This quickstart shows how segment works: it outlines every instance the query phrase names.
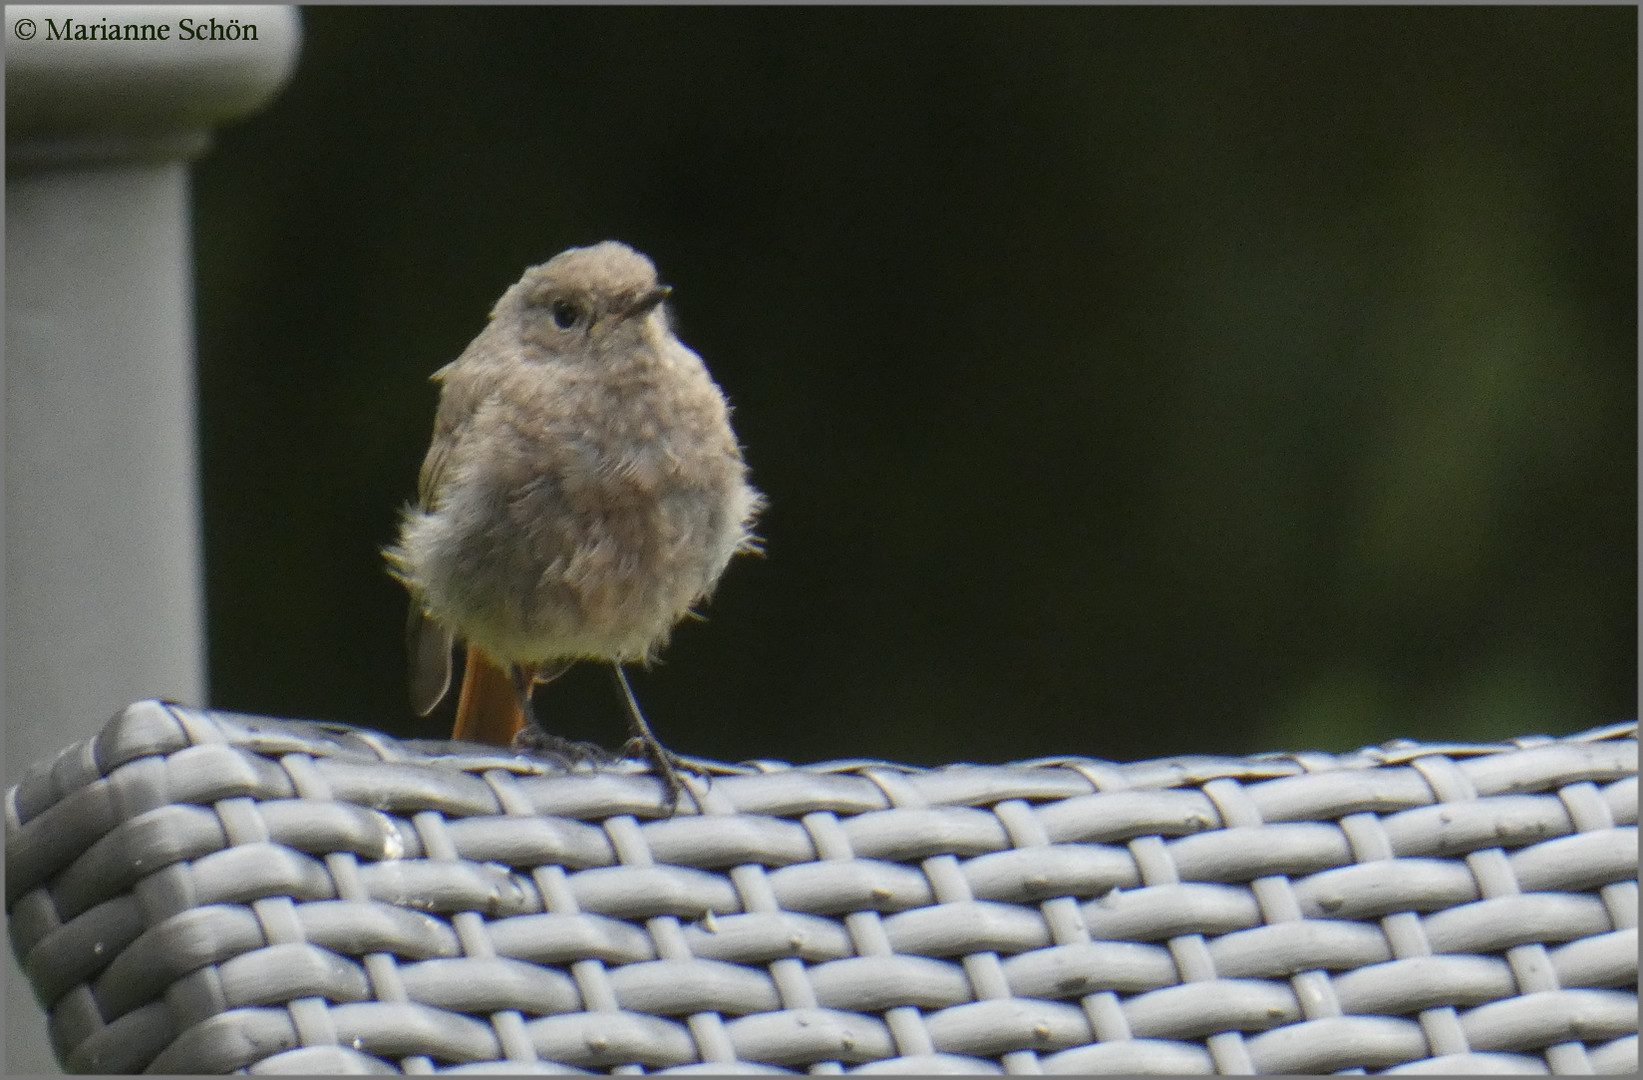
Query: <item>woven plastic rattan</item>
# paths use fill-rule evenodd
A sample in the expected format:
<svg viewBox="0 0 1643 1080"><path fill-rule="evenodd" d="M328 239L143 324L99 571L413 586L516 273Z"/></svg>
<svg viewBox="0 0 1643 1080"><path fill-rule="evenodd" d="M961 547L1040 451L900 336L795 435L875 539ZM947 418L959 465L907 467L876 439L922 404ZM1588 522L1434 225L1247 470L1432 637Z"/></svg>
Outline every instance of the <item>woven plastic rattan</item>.
<svg viewBox="0 0 1643 1080"><path fill-rule="evenodd" d="M290 722L141 702L7 792L6 898L12 946L32 982L63 1066L91 1072L1040 1072L1050 1073L1631 1072L1637 1068L1636 725L1494 745L1397 743L1364 751L1116 763L1074 758L922 770L864 761L798 768L769 762L723 770L673 817L663 815L658 781L640 771L575 771L469 744L407 742L336 725Z"/></svg>

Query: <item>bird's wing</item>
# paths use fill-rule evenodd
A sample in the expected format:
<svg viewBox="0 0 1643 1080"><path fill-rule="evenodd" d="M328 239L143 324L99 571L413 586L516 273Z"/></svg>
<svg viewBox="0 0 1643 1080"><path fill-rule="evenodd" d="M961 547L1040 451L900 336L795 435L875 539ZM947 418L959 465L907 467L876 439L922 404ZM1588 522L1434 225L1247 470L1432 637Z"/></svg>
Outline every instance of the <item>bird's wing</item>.
<svg viewBox="0 0 1643 1080"><path fill-rule="evenodd" d="M433 436L419 474L418 489L419 506L424 510L433 510L454 450L463 431L471 421L473 411L469 402L457 400L462 394L463 386L444 386L436 413ZM443 385L448 375L459 360L446 365L434 373L432 380Z"/></svg>
<svg viewBox="0 0 1643 1080"><path fill-rule="evenodd" d="M453 633L428 616L413 589L406 629L410 702L417 715L428 715L443 699L451 683ZM466 402L459 400L462 388L446 385L442 391L431 442L419 474L418 503L422 511L433 511L456 447L472 413ZM451 362L434 373L432 380L443 385L456 362Z"/></svg>
<svg viewBox="0 0 1643 1080"><path fill-rule="evenodd" d="M406 628L410 702L418 716L427 716L437 706L447 693L451 679L453 634L428 616L414 599L410 606Z"/></svg>

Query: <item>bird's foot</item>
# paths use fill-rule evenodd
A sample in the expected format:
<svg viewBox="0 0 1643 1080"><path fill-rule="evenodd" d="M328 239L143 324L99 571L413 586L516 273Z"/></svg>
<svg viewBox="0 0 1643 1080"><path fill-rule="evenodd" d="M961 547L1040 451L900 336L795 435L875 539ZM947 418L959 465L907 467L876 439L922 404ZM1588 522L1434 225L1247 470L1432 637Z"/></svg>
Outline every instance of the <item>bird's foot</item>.
<svg viewBox="0 0 1643 1080"><path fill-rule="evenodd" d="M680 794L688 794L698 814L705 812L696 792L686 784L682 773L701 778L706 783L712 782L706 773L692 766L677 754L663 746L653 736L648 738L636 734L623 745L621 753L623 757L646 761L665 787L664 805L670 817L677 813Z"/></svg>
<svg viewBox="0 0 1643 1080"><path fill-rule="evenodd" d="M584 764L598 766L613 764L618 758L609 751L594 743L570 740L547 732L534 724L527 724L514 736L513 751L551 757L560 760L569 768Z"/></svg>

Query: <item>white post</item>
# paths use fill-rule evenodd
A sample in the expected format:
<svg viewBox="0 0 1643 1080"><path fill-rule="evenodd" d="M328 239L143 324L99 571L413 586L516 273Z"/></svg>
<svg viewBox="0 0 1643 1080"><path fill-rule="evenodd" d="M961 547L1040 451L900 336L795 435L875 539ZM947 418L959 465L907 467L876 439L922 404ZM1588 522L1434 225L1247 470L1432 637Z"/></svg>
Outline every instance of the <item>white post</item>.
<svg viewBox="0 0 1643 1080"><path fill-rule="evenodd" d="M92 734L125 703L154 696L204 703L205 666L194 382L188 161L208 148L211 127L254 111L273 97L294 69L301 29L294 7L180 6L8 6L6 10L5 553L5 784L17 784L29 766ZM6 1073L56 1072L41 1011L15 966L7 981Z"/></svg>

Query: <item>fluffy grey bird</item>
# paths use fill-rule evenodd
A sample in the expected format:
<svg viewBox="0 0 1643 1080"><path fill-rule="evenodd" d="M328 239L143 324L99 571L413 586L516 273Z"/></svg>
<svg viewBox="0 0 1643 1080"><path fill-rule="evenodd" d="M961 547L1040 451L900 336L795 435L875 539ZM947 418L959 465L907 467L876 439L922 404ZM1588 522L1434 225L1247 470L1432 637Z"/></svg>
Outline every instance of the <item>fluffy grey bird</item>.
<svg viewBox="0 0 1643 1080"><path fill-rule="evenodd" d="M453 640L466 641L470 653L454 736L587 755L587 748L547 734L535 721L530 692L581 659L610 662L629 709L635 739L676 798L681 787L674 764L639 712L620 665L653 658L681 619L711 594L734 554L757 549L751 529L764 499L750 484L724 396L699 357L673 334L664 303L670 292L647 257L617 241L568 250L531 269L497 301L488 324L460 356L432 376L442 387L431 445L420 472L418 505L405 509L398 542L384 551L392 572L412 594L408 636L412 706L425 716L449 688Z"/></svg>

